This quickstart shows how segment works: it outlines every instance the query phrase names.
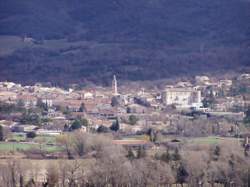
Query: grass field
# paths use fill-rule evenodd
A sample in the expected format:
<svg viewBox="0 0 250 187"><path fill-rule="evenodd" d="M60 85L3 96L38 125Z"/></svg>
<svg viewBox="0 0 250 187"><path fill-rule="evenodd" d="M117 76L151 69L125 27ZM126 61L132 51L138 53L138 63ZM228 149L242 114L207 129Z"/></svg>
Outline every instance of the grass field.
<svg viewBox="0 0 250 187"><path fill-rule="evenodd" d="M34 142L40 143L51 144L55 144L56 142L56 137L54 136L38 136L34 138Z"/></svg>
<svg viewBox="0 0 250 187"><path fill-rule="evenodd" d="M16 142L1 142L0 145L0 151L25 151L33 149L42 149L43 151L52 152L56 152L62 150L62 148L58 146L54 145L56 144L56 137L54 136L38 136L34 138L32 143L30 142L23 142L26 141L26 135L22 133L13 133L10 139L11 140Z"/></svg>
<svg viewBox="0 0 250 187"><path fill-rule="evenodd" d="M11 137L11 140L18 141L16 142L24 141L26 139L26 135L21 133L13 133Z"/></svg>
<svg viewBox="0 0 250 187"><path fill-rule="evenodd" d="M188 143L200 144L204 144L211 145L218 144L222 143L226 141L229 142L229 141L234 142L238 141L238 139L234 138L226 137L222 137L210 136L208 137L203 137L193 138L187 139Z"/></svg>
<svg viewBox="0 0 250 187"><path fill-rule="evenodd" d="M44 151L50 152L54 152L61 151L62 149L61 147L52 145L40 144L23 143L13 142L1 142L0 145L0 151L25 151L33 149L40 149L40 148Z"/></svg>

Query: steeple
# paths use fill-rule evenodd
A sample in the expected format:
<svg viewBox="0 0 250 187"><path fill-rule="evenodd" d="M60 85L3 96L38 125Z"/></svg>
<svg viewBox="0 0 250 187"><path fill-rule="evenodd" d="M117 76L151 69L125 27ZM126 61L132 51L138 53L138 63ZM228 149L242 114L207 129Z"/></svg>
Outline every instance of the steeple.
<svg viewBox="0 0 250 187"><path fill-rule="evenodd" d="M112 94L116 96L117 94L118 96L117 82L115 74L113 77L112 86Z"/></svg>

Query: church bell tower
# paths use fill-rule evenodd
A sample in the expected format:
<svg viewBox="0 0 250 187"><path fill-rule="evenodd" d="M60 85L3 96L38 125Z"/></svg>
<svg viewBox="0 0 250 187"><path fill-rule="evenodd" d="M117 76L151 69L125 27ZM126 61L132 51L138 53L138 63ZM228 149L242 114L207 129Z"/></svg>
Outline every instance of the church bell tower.
<svg viewBox="0 0 250 187"><path fill-rule="evenodd" d="M117 81L115 74L113 77L112 86L112 94L115 96L120 95L118 94Z"/></svg>

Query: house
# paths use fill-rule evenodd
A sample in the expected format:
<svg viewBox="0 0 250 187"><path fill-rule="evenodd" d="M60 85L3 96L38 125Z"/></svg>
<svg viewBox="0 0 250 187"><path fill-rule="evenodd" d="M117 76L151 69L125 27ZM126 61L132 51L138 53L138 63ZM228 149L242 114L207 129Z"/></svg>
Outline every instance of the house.
<svg viewBox="0 0 250 187"><path fill-rule="evenodd" d="M17 100L17 94L15 92L5 91L1 91L0 94L0 101L6 101L4 102L9 101L13 101Z"/></svg>
<svg viewBox="0 0 250 187"><path fill-rule="evenodd" d="M52 107L53 105L53 100L51 99L49 99L45 98L47 99L42 99L42 103L46 104L48 107Z"/></svg>
<svg viewBox="0 0 250 187"><path fill-rule="evenodd" d="M197 85L210 85L210 81L209 77L205 76L195 76L195 81Z"/></svg>
<svg viewBox="0 0 250 187"><path fill-rule="evenodd" d="M221 88L222 88L228 91L228 89L229 91L232 85L232 80L225 79L227 80L220 80L218 84L218 87Z"/></svg>
<svg viewBox="0 0 250 187"><path fill-rule="evenodd" d="M15 132L31 132L37 129L38 127L34 125L16 125L12 127L12 131Z"/></svg>
<svg viewBox="0 0 250 187"><path fill-rule="evenodd" d="M240 74L242 75L238 76L237 80L249 80L250 78L250 74Z"/></svg>
<svg viewBox="0 0 250 187"><path fill-rule="evenodd" d="M37 131L36 129L36 134L38 135L42 135L45 136L43 135L55 136L59 135L63 132L60 130L52 130L42 129L38 129Z"/></svg>
<svg viewBox="0 0 250 187"><path fill-rule="evenodd" d="M83 95L83 97L85 100L90 99L94 99L94 94L91 92L85 92Z"/></svg>
<svg viewBox="0 0 250 187"><path fill-rule="evenodd" d="M132 125L124 123L120 123L120 130L125 131L123 132L128 132L135 133L143 130L144 126L142 125Z"/></svg>

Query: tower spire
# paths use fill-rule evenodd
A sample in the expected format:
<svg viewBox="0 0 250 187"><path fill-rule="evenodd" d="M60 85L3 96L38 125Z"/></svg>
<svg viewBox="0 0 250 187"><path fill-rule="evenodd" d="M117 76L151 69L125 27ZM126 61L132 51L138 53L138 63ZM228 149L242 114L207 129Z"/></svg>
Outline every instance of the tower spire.
<svg viewBox="0 0 250 187"><path fill-rule="evenodd" d="M113 76L112 87L112 94L114 95L118 95L118 94L117 82L116 75Z"/></svg>

